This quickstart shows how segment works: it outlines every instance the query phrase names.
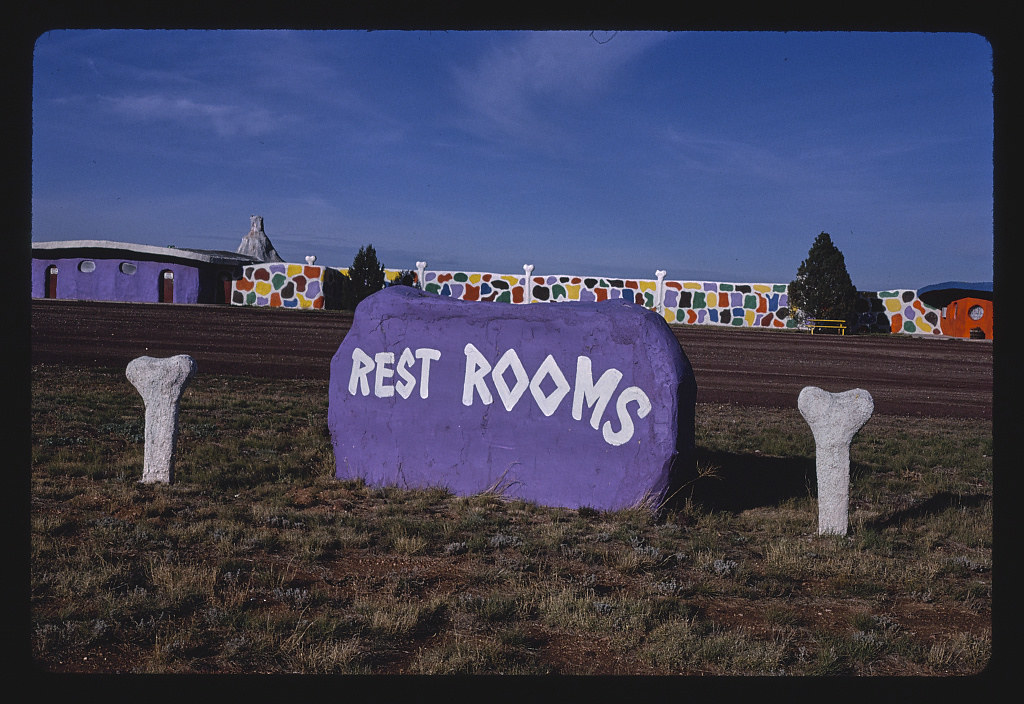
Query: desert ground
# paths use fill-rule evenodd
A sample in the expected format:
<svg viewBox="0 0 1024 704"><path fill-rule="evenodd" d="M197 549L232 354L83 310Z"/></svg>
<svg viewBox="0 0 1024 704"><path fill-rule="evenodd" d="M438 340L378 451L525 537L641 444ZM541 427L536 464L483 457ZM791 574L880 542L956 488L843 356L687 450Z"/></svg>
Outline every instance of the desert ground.
<svg viewBox="0 0 1024 704"><path fill-rule="evenodd" d="M992 341L894 335L810 335L805 332L707 326L672 325L672 329L693 368L698 386L698 402L781 408L794 408L799 391L810 384L835 393L858 387L870 391L878 414L938 417L992 418L993 352ZM123 368L135 357L189 354L197 361L198 372L289 379L327 379L331 358L353 322L352 312L310 311L207 305L177 305L49 300L33 300L31 314L31 362Z"/></svg>

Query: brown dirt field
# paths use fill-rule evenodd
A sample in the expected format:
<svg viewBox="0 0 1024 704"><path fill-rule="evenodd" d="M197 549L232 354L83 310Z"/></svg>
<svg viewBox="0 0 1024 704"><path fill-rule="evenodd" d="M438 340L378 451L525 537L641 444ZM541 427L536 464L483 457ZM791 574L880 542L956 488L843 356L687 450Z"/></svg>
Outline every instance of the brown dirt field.
<svg viewBox="0 0 1024 704"><path fill-rule="evenodd" d="M809 384L834 392L860 387L873 395L876 413L895 415L992 418L993 348L991 341L930 337L870 335L859 336L815 335L791 331L677 325L672 327L694 369L698 386L698 402L793 408L800 390ZM196 359L198 372L276 378L328 378L330 360L351 325L352 313L204 305L178 305L50 300L35 299L31 307L31 362L123 368L141 354L158 357L185 353Z"/></svg>

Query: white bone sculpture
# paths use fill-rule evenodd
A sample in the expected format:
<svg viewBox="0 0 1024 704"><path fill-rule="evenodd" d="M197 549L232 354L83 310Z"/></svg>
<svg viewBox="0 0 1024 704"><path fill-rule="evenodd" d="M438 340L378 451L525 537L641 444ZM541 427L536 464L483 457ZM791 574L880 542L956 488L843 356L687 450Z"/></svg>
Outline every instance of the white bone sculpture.
<svg viewBox="0 0 1024 704"><path fill-rule="evenodd" d="M818 535L831 534L846 535L848 528L850 461L850 446L853 437L872 415L874 406L870 393L863 389L858 388L839 393L832 393L813 386L802 388L798 398L798 409L811 428L816 443L816 468L818 492Z"/></svg>
<svg viewBox="0 0 1024 704"><path fill-rule="evenodd" d="M177 440L180 399L185 387L196 371L196 361L188 355L178 355L168 358L138 357L127 365L126 376L139 392L145 404L145 439L142 483L174 483L174 454Z"/></svg>

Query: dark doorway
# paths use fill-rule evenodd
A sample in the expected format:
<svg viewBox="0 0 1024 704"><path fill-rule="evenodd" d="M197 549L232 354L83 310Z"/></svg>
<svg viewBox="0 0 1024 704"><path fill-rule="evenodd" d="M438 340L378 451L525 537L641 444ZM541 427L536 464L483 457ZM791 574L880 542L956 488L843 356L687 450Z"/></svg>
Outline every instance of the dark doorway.
<svg viewBox="0 0 1024 704"><path fill-rule="evenodd" d="M163 270L160 275L159 288L159 302L169 303L173 303L173 291L174 287L173 274L172 270Z"/></svg>
<svg viewBox="0 0 1024 704"><path fill-rule="evenodd" d="M230 304L231 300L232 286L232 280L230 274L226 272L220 272L220 279L221 285L218 290L215 303Z"/></svg>
<svg viewBox="0 0 1024 704"><path fill-rule="evenodd" d="M57 265L50 265L46 271L46 276L44 284L44 298L57 299L57 287L58 269Z"/></svg>

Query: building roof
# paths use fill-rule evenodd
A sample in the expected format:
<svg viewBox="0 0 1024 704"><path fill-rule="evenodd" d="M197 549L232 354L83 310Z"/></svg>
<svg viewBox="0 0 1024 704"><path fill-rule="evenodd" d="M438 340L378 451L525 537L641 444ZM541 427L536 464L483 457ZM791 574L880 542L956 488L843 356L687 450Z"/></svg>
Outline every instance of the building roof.
<svg viewBox="0 0 1024 704"><path fill-rule="evenodd" d="M234 252L215 250L204 250L157 246L102 240L69 240L65 241L32 242L33 257L49 255L54 256L92 256L110 258L121 256L126 258L141 255L151 258L223 265L242 265L256 263L260 260L251 256Z"/></svg>
<svg viewBox="0 0 1024 704"><path fill-rule="evenodd" d="M942 307L954 300L967 297L989 300L993 300L993 282L970 282L950 281L923 287L917 291L918 297L925 303L933 307Z"/></svg>

